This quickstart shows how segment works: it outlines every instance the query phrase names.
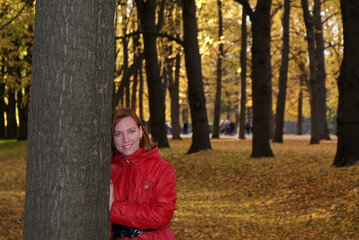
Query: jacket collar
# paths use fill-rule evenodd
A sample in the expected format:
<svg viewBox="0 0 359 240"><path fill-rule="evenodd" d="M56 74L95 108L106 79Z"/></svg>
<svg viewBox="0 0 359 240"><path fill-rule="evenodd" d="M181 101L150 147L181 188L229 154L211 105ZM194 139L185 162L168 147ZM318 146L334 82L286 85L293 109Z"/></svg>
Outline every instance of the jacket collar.
<svg viewBox="0 0 359 240"><path fill-rule="evenodd" d="M130 163L135 165L140 164L149 159L155 158L159 158L160 156L158 152L158 147L156 147L153 149L146 152L143 147L142 147L134 153L128 156L125 156L120 153L117 151L115 155L112 158L112 163L118 163L122 162L123 163L130 162Z"/></svg>

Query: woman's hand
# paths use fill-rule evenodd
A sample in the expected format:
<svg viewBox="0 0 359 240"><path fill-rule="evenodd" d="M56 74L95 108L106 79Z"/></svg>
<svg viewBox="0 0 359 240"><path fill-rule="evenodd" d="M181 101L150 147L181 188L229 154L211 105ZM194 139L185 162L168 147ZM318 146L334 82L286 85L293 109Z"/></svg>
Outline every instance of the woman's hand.
<svg viewBox="0 0 359 240"><path fill-rule="evenodd" d="M110 181L110 189L109 204L109 209L111 212L112 203L113 203L115 199L114 194L114 189L113 184L111 179Z"/></svg>

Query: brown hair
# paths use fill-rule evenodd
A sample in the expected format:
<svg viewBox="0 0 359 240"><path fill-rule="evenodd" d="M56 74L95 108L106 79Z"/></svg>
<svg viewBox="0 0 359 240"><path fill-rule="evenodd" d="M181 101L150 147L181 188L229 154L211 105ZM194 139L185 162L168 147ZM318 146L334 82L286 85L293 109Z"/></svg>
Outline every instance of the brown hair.
<svg viewBox="0 0 359 240"><path fill-rule="evenodd" d="M135 121L138 127L141 127L143 135L143 137L140 144L144 149L145 151L149 151L157 146L157 144L152 141L149 137L148 131L147 130L144 126L142 122L135 112L134 110L127 108L121 108L114 110L112 114L112 121L111 140L112 144L114 140L114 131L116 126L120 120L124 118L129 116L130 117ZM112 155L114 155L116 151L117 151L115 147L112 147Z"/></svg>

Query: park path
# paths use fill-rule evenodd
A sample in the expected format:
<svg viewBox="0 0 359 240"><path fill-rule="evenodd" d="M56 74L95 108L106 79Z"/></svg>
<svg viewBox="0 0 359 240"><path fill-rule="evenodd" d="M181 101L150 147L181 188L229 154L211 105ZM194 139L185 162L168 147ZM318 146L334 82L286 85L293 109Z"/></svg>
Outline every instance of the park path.
<svg viewBox="0 0 359 240"><path fill-rule="evenodd" d="M305 140L309 141L310 139L310 135L306 134L307 135L284 135L283 138L285 140ZM233 136L220 135L220 139L238 139L238 134L237 134ZM190 134L180 134L181 138L190 138L193 136ZM251 134L247 134L245 135L246 139L252 139L252 135ZM331 140L337 140L337 136L335 135L331 135ZM167 134L168 138L172 138L172 136L171 134ZM211 139L211 134L210 137Z"/></svg>

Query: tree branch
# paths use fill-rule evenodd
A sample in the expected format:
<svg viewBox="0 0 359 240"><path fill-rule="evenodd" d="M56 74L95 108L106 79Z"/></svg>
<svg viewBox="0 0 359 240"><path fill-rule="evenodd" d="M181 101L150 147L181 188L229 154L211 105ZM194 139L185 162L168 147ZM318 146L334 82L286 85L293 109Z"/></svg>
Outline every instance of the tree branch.
<svg viewBox="0 0 359 240"><path fill-rule="evenodd" d="M241 4L244 8L249 17L250 17L251 21L253 20L254 13L251 7L248 2L248 0L233 0Z"/></svg>
<svg viewBox="0 0 359 240"><path fill-rule="evenodd" d="M131 33L130 33L123 36L115 37L116 40L125 38L130 37L134 35L144 34L153 35L160 37L164 37L172 41L174 41L182 46L183 46L183 41L180 39L166 33L161 33L146 31L136 31Z"/></svg>
<svg viewBox="0 0 359 240"><path fill-rule="evenodd" d="M6 23L2 26L0 27L0 31L1 31L6 27L17 18L19 17L26 7L26 6L31 5L29 4L33 1L31 0L27 0L23 7L20 10L17 15L16 15L12 18Z"/></svg>

